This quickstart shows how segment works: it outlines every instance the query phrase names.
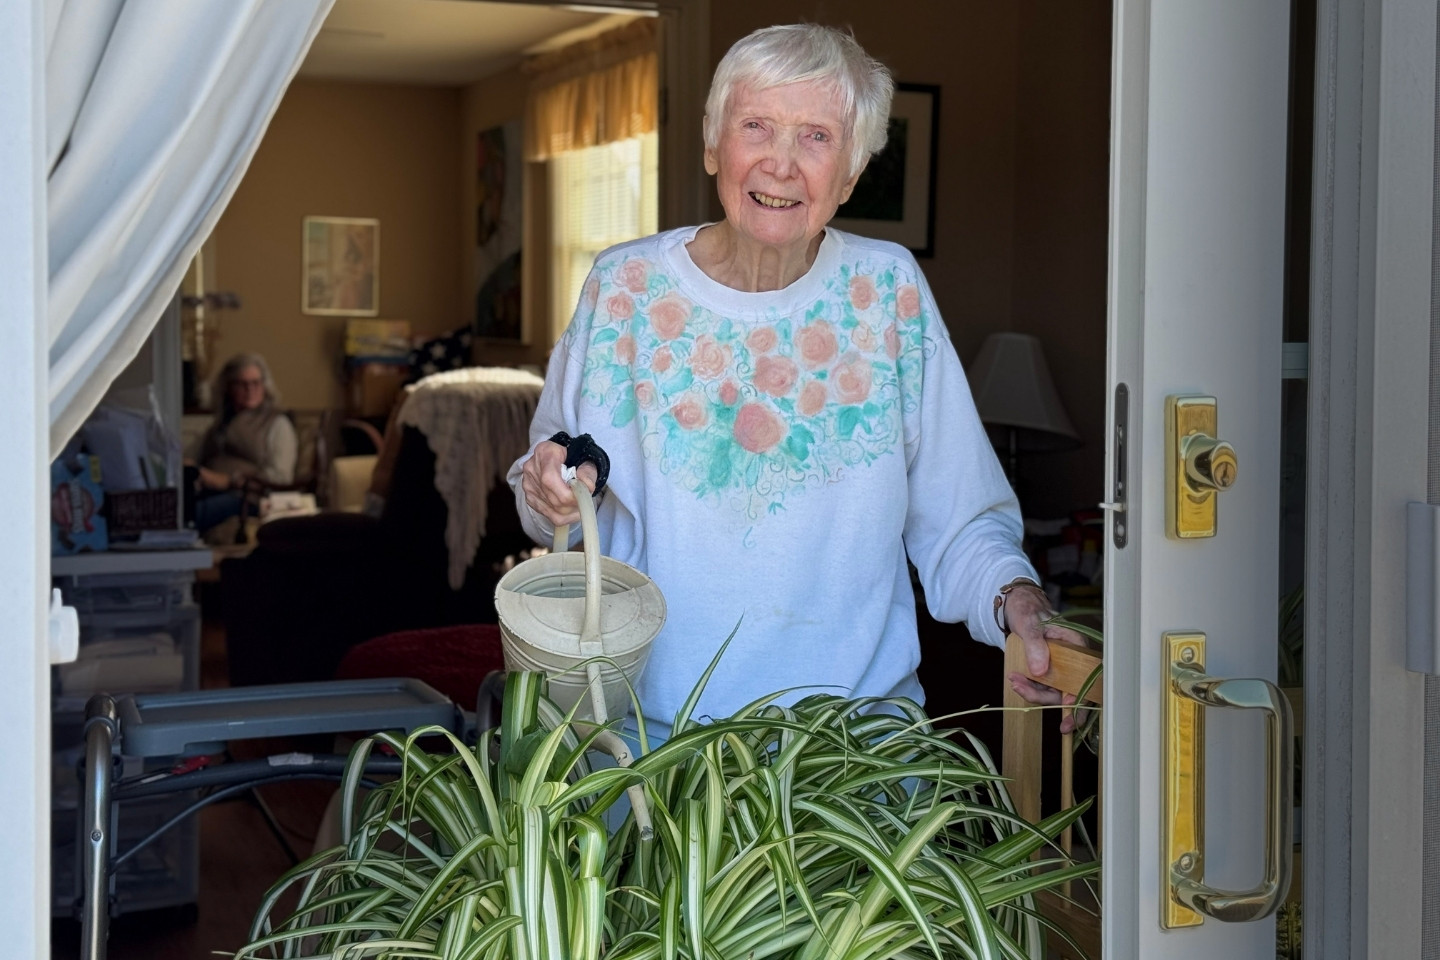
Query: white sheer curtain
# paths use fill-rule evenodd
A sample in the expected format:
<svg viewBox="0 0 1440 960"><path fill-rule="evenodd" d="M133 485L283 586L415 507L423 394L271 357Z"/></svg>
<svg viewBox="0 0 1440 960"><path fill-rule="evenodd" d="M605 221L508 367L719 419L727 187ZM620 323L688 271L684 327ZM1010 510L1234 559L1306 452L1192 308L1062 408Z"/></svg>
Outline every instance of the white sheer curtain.
<svg viewBox="0 0 1440 960"><path fill-rule="evenodd" d="M47 127L49 276L48 303L50 446L54 457L99 401L108 386L138 352L177 287L184 270L233 195L280 100L335 0L46 0L46 115Z"/></svg>

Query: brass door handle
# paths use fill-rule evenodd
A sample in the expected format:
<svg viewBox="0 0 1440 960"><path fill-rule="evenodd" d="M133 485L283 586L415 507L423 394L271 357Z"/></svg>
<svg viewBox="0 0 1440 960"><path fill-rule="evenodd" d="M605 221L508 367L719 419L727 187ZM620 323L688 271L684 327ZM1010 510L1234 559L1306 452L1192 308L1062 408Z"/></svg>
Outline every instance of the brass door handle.
<svg viewBox="0 0 1440 960"><path fill-rule="evenodd" d="M1275 911L1288 893L1292 869L1293 781L1293 720L1289 701L1274 684L1262 679L1219 679L1204 673L1205 634L1166 633L1167 688L1165 695L1165 798L1163 852L1169 894L1164 898L1162 925L1167 928L1199 925L1206 916L1225 922L1244 922L1262 919ZM1267 744L1267 801L1263 878L1257 887L1243 891L1223 891L1204 884L1204 809L1205 754L1203 710L1208 707L1262 710L1266 716Z"/></svg>

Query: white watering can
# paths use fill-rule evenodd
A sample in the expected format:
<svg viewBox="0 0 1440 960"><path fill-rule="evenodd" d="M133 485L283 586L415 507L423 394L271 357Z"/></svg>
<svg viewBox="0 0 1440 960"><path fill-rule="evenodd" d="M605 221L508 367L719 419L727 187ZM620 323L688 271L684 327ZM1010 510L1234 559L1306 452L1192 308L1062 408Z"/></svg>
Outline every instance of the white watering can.
<svg viewBox="0 0 1440 960"><path fill-rule="evenodd" d="M665 622L666 606L659 588L641 570L601 555L593 501L583 481L570 481L580 509L584 554L568 550L568 524L556 528L552 552L517 565L498 581L495 597L507 670L542 671L548 675L551 700L567 712L589 693L589 710L582 703L576 717L601 724L627 713L631 703L626 678L633 684L640 677L654 639Z"/></svg>
<svg viewBox="0 0 1440 960"><path fill-rule="evenodd" d="M569 480L579 507L584 547L583 554L568 550L568 524L556 529L551 553L521 562L498 581L495 595L506 669L540 671L548 674L550 698L567 713L588 695L588 709L582 704L576 712L577 719L605 725L611 717L624 717L631 704L628 682L633 685L642 673L654 639L665 622L666 605L658 586L640 570L601 554L593 499L582 480ZM613 755L620 766L628 766L632 759L622 739L610 731L602 731L595 744ZM636 786L629 791L643 836L650 833L642 789Z"/></svg>

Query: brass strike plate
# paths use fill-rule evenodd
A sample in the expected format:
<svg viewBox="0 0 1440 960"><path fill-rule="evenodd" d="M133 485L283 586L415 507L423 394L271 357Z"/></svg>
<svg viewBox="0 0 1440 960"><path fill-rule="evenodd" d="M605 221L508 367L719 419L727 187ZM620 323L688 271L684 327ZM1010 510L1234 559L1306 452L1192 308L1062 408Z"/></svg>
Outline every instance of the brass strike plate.
<svg viewBox="0 0 1440 960"><path fill-rule="evenodd" d="M1206 396L1170 396L1166 402L1166 527L1168 536L1177 539L1207 538L1216 536L1216 490L1198 490L1186 480L1185 441L1196 434L1217 437L1216 398Z"/></svg>
<svg viewBox="0 0 1440 960"><path fill-rule="evenodd" d="M1198 703L1177 693L1171 678L1174 666L1190 667L1204 671L1206 635L1202 633L1165 633L1164 724L1163 776L1164 788L1161 853L1164 859L1160 873L1167 887L1162 900L1162 928L1169 929L1197 926L1203 922L1203 916L1178 902L1175 896L1173 879L1177 876L1198 880L1203 877L1204 784L1204 715Z"/></svg>

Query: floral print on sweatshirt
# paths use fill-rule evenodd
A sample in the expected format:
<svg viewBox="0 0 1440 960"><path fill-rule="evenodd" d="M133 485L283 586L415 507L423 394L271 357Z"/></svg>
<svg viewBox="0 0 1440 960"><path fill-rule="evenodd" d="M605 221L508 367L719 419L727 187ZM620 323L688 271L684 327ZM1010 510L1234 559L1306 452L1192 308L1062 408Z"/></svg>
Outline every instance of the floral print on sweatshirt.
<svg viewBox="0 0 1440 960"><path fill-rule="evenodd" d="M796 314L735 321L687 298L667 273L645 258L602 258L587 281L566 341L587 334L581 394L585 402L604 409L613 428L639 430L643 452L666 476L701 498L731 501L752 519L783 509L786 501L890 453L903 451L906 418L918 412L928 323L916 277L900 275L892 260L867 273L867 264L844 265L826 284L826 295Z"/></svg>

